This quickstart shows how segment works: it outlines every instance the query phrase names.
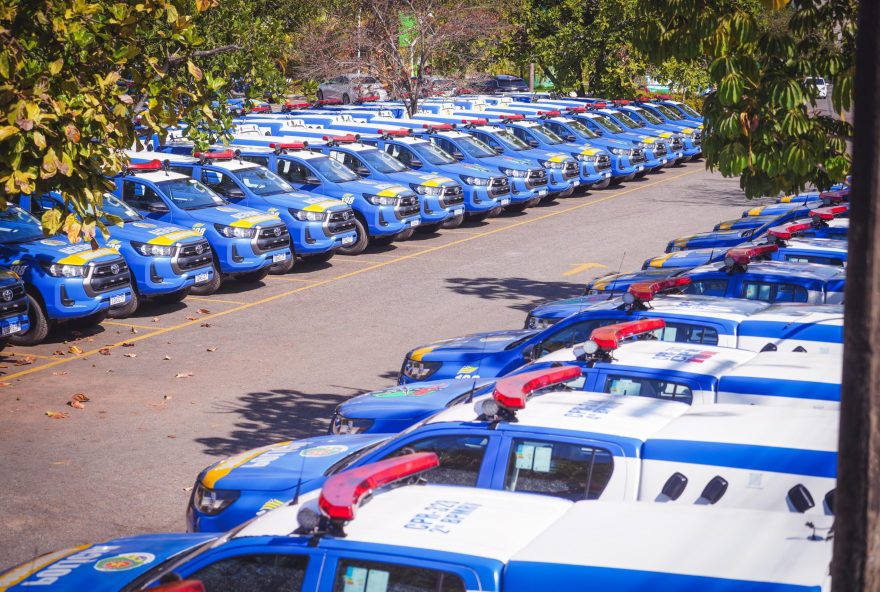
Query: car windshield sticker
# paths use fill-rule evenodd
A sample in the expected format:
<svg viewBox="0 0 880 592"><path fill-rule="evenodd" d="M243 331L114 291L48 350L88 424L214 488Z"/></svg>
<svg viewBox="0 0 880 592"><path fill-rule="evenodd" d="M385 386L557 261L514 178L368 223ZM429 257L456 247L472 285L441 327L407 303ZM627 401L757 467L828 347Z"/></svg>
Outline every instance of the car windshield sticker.
<svg viewBox="0 0 880 592"><path fill-rule="evenodd" d="M391 398L414 397L424 396L431 393L436 392L448 385L442 384L440 385L424 386L412 388L404 386L390 388L374 392L370 395L376 398Z"/></svg>
<svg viewBox="0 0 880 592"><path fill-rule="evenodd" d="M448 534L454 526L461 523L481 505L479 504L442 500L437 500L426 507L420 512L416 514L405 524L403 528L414 530L421 530L435 533Z"/></svg>
<svg viewBox="0 0 880 592"><path fill-rule="evenodd" d="M305 457L324 457L338 455L348 450L348 446L336 445L325 445L309 448L305 448L300 452L300 456Z"/></svg>
<svg viewBox="0 0 880 592"><path fill-rule="evenodd" d="M581 403L568 410L563 417L573 418L594 419L599 419L606 415L622 404L620 402L611 400L607 401L593 401Z"/></svg>
<svg viewBox="0 0 880 592"><path fill-rule="evenodd" d="M348 566L344 576L344 583L343 592L384 592L388 591L390 572L377 569L370 569L362 567Z"/></svg>
<svg viewBox="0 0 880 592"><path fill-rule="evenodd" d="M43 244L49 246L62 246L67 243L63 241L52 239L45 239L41 241L39 241Z"/></svg>
<svg viewBox="0 0 880 592"><path fill-rule="evenodd" d="M256 515L259 516L264 514L267 512L282 506L286 504L284 501L273 498L264 503L257 512Z"/></svg>
<svg viewBox="0 0 880 592"><path fill-rule="evenodd" d="M273 462L289 453L304 447L307 444L304 442L293 442L274 447L245 463L241 468L262 468L267 466Z"/></svg>
<svg viewBox="0 0 880 592"><path fill-rule="evenodd" d="M108 546L104 545L90 547L86 545L48 554L24 565L6 572L0 576L0 589L4 590L8 587L22 581L22 586L51 586L80 566L93 561L105 553L117 550L119 546Z"/></svg>
<svg viewBox="0 0 880 592"><path fill-rule="evenodd" d="M122 554L101 560L96 563L94 567L97 571L106 572L126 571L137 568L155 561L155 555L143 552L135 552Z"/></svg>
<svg viewBox="0 0 880 592"><path fill-rule="evenodd" d="M664 360L675 362L690 363L702 363L708 360L717 354L717 352L703 350L692 348L673 347L657 353L653 357L653 359Z"/></svg>
<svg viewBox="0 0 880 592"><path fill-rule="evenodd" d="M615 395L628 395L637 396L640 394L641 384L637 382L627 379L617 379L612 381L609 393Z"/></svg>

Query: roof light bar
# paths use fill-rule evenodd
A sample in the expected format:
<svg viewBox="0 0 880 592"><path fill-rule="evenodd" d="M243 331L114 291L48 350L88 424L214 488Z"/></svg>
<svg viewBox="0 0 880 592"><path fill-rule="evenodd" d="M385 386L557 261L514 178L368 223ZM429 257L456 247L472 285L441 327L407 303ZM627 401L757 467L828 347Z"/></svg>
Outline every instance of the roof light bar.
<svg viewBox="0 0 880 592"><path fill-rule="evenodd" d="M839 203L847 199L849 196L850 191L849 188L839 189L839 190L823 192L819 194L819 199L833 203Z"/></svg>
<svg viewBox="0 0 880 592"><path fill-rule="evenodd" d="M630 104L630 102L631 101L623 99L625 100L617 100L613 101L613 104L618 105L624 106Z"/></svg>
<svg viewBox="0 0 880 592"><path fill-rule="evenodd" d="M228 160L234 158L234 152L231 150L227 150L223 151L194 152L193 157L205 160Z"/></svg>
<svg viewBox="0 0 880 592"><path fill-rule="evenodd" d="M690 285L691 281L690 277L674 277L658 281L650 282L639 282L631 284L627 293L636 299L645 302L652 300L655 295L663 291Z"/></svg>
<svg viewBox="0 0 880 592"><path fill-rule="evenodd" d="M540 111L540 110L536 113L541 116L552 117L557 117L561 115L561 112L558 110Z"/></svg>
<svg viewBox="0 0 880 592"><path fill-rule="evenodd" d="M525 116L522 114L505 114L500 116L500 119L510 121L517 121L524 120Z"/></svg>
<svg viewBox="0 0 880 592"><path fill-rule="evenodd" d="M768 234L779 239L786 240L791 239L793 235L803 231L811 229L813 226L812 222L800 222L798 223L791 223L773 227L768 230ZM728 251L728 256L731 254Z"/></svg>
<svg viewBox="0 0 880 592"><path fill-rule="evenodd" d="M284 105L284 109L305 109L311 106L306 102L298 102L286 101Z"/></svg>
<svg viewBox="0 0 880 592"><path fill-rule="evenodd" d="M377 130L377 133L382 134L388 136L410 136L410 129L401 128L399 129Z"/></svg>
<svg viewBox="0 0 880 592"><path fill-rule="evenodd" d="M344 134L346 135L334 136L327 136L329 135L322 136L322 141L331 141L337 143L351 143L356 142L359 138L359 136L352 134Z"/></svg>
<svg viewBox="0 0 880 592"><path fill-rule="evenodd" d="M379 101L380 99L379 95L369 95L361 97L358 100L361 102L372 102Z"/></svg>
<svg viewBox="0 0 880 592"><path fill-rule="evenodd" d="M308 147L308 142L279 142L277 143L270 143L268 147L275 149L304 149Z"/></svg>
<svg viewBox="0 0 880 592"><path fill-rule="evenodd" d="M154 159L146 162L138 163L129 163L126 168L131 171L152 171L161 170L163 166L162 162L158 159Z"/></svg>
<svg viewBox="0 0 880 592"><path fill-rule="evenodd" d="M476 125L488 125L488 119L484 118L473 118L469 119L462 119L461 122L465 124Z"/></svg>
<svg viewBox="0 0 880 592"><path fill-rule="evenodd" d="M426 470L439 466L439 460L435 452L420 452L387 459L332 475L323 485L319 500L319 508L324 515L335 521L349 521L354 519L358 507L364 497L380 487L417 474Z"/></svg>
<svg viewBox="0 0 880 592"><path fill-rule="evenodd" d="M568 107L565 109L569 112L578 113L584 113L587 111L587 107L577 106L575 107Z"/></svg>
<svg viewBox="0 0 880 592"><path fill-rule="evenodd" d="M317 101L318 106L319 105L330 105L341 104L341 99L330 98L328 99L322 99Z"/></svg>
<svg viewBox="0 0 880 592"><path fill-rule="evenodd" d="M598 328L593 330L590 336L590 340L594 342L600 349L608 351L617 349L621 340L639 335L647 334L656 330L665 328L666 324L664 319L655 319L643 319L610 325Z"/></svg>
<svg viewBox="0 0 880 592"><path fill-rule="evenodd" d="M536 390L578 378L582 374L579 366L560 366L546 369L537 370L499 379L496 383L493 393L493 399L500 405L508 409L525 409L527 396Z"/></svg>
<svg viewBox="0 0 880 592"><path fill-rule="evenodd" d="M769 254L778 251L778 245L774 244L768 244L748 248L744 247L733 248L727 251L725 258L725 263L728 264L748 265L752 260Z"/></svg>
<svg viewBox="0 0 880 592"><path fill-rule="evenodd" d="M260 106L255 106L250 109L249 112L253 113L266 112L271 112L271 106L267 105L258 105Z"/></svg>
<svg viewBox="0 0 880 592"><path fill-rule="evenodd" d="M836 206L814 209L809 212L809 216L824 220L831 220L839 215L849 211L849 205L842 205L840 206Z"/></svg>
<svg viewBox="0 0 880 592"><path fill-rule="evenodd" d="M427 124L427 123L422 125L423 128L432 131L449 131L453 130L455 126L449 123L441 123Z"/></svg>
<svg viewBox="0 0 880 592"><path fill-rule="evenodd" d="M606 108L607 106L608 105L604 102L597 102L592 105L596 108Z"/></svg>

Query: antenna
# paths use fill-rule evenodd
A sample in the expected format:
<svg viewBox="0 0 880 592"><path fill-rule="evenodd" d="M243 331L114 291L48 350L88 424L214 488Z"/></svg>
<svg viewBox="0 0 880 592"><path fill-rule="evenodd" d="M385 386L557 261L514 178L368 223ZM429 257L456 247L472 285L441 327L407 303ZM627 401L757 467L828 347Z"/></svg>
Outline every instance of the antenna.
<svg viewBox="0 0 880 592"><path fill-rule="evenodd" d="M622 254L622 255L617 273L620 274L622 269L623 264L625 259L626 253L626 251L625 250Z"/></svg>
<svg viewBox="0 0 880 592"><path fill-rule="evenodd" d="M298 500L300 496L300 491L302 483L303 477L303 473L305 468L306 458L307 458L303 453L307 451L311 442L307 440L305 447L301 450L299 454L302 459L300 472L298 476L296 487L295 495L294 499L287 505L294 505L298 504Z"/></svg>

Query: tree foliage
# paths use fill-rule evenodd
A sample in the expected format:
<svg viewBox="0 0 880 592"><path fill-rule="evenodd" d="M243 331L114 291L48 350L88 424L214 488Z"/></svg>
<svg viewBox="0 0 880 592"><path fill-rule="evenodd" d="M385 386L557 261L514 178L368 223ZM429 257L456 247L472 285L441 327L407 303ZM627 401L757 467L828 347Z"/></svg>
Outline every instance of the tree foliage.
<svg viewBox="0 0 880 592"><path fill-rule="evenodd" d="M717 91L707 97L704 107L706 126L703 148L709 166L727 176L741 176L741 184L748 197L802 191L809 183L823 189L844 178L851 166L845 140L853 133L851 125L829 113L817 111L817 90L804 82L807 77L822 76L833 87L832 104L837 113L850 109L853 87L857 1L853 0L801 0L768 2L768 8L754 0L671 0L667 2L640 2L637 46L656 61L673 57L682 60L709 59L709 77Z"/></svg>

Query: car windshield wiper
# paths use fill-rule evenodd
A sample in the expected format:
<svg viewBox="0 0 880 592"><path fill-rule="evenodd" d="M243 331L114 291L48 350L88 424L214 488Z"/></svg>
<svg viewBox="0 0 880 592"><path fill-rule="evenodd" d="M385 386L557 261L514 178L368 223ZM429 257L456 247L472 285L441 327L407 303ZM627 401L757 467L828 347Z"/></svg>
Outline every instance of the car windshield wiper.
<svg viewBox="0 0 880 592"><path fill-rule="evenodd" d="M210 203L212 204L203 204L186 207L181 208L188 211L196 210L205 209L213 207L219 207L221 204Z"/></svg>

